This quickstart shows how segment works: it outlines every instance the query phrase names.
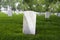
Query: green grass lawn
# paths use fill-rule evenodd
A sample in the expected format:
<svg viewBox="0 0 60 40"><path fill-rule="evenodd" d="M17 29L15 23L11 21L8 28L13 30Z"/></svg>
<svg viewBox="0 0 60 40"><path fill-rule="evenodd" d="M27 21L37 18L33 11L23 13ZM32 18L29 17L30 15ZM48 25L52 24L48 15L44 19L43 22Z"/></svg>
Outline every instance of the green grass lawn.
<svg viewBox="0 0 60 40"><path fill-rule="evenodd" d="M45 19L44 16L45 15L39 16L37 16L37 20L36 25L37 23L36 28L36 35L27 35L23 34L22 30L23 26L23 14L18 14L20 15L12 14L14 15L10 17L9 18L7 14L0 13L0 40L60 40L60 17L55 16L51 16L49 19Z"/></svg>

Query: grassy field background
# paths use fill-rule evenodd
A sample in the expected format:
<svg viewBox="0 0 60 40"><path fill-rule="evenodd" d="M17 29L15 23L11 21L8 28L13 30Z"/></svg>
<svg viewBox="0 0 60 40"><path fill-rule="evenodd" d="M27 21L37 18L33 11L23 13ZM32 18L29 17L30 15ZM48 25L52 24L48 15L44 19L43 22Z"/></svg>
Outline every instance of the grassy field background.
<svg viewBox="0 0 60 40"><path fill-rule="evenodd" d="M49 18L50 19L46 19L45 20L44 15L40 16L37 15L37 20L36 25L37 23L36 28L36 35L27 35L23 34L22 30L23 28L23 14L18 14L20 15L13 14L13 16L9 17L8 15L0 12L0 40L60 40L60 17L54 16L54 15Z"/></svg>

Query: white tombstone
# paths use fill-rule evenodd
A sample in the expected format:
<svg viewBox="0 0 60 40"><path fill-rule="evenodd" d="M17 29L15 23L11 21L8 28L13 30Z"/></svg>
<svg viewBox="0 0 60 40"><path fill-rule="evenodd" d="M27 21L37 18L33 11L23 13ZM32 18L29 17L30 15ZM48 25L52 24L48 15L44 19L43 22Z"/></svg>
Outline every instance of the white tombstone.
<svg viewBox="0 0 60 40"><path fill-rule="evenodd" d="M19 14L19 10L16 9L15 13L18 14Z"/></svg>
<svg viewBox="0 0 60 40"><path fill-rule="evenodd" d="M51 14L49 13L51 12L46 12L45 14L45 18L49 18Z"/></svg>
<svg viewBox="0 0 60 40"><path fill-rule="evenodd" d="M56 16L60 17L60 13L56 13L59 15Z"/></svg>
<svg viewBox="0 0 60 40"><path fill-rule="evenodd" d="M7 12L8 16L12 16L12 11L10 7L9 6Z"/></svg>
<svg viewBox="0 0 60 40"><path fill-rule="evenodd" d="M36 25L36 13L32 11L26 11L24 12L23 23L23 33L26 34L31 34L35 35Z"/></svg>

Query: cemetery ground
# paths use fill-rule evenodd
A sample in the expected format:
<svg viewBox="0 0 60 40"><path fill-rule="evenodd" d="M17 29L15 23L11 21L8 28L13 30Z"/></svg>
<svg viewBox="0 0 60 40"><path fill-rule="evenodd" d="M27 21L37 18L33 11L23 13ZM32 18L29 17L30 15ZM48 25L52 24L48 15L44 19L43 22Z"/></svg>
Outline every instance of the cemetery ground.
<svg viewBox="0 0 60 40"><path fill-rule="evenodd" d="M52 15L49 19L45 19L44 15L38 16L37 14L37 18L36 21L37 19L36 24L36 35L29 35L23 34L22 30L23 32L22 28L23 30L23 14L18 14L20 15L12 14L14 15L10 17L6 14L0 12L0 40L60 40L60 17L58 17L54 15Z"/></svg>

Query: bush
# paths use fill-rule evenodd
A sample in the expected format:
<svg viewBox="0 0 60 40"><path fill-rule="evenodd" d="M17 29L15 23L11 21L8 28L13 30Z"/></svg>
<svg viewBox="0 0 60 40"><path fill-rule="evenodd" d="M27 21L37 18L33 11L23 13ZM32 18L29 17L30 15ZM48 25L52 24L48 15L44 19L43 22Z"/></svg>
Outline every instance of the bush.
<svg viewBox="0 0 60 40"><path fill-rule="evenodd" d="M55 5L53 2L49 7L49 11L52 12L60 12L60 2L56 2Z"/></svg>

